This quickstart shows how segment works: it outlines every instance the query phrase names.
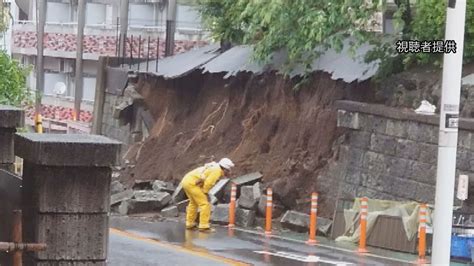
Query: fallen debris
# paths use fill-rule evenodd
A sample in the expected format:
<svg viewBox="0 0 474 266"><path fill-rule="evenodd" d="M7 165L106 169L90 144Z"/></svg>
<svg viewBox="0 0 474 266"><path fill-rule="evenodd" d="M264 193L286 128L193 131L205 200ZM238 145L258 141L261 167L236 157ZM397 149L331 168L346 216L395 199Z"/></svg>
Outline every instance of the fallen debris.
<svg viewBox="0 0 474 266"><path fill-rule="evenodd" d="M302 213L290 210L285 213L280 222L281 222L282 227L285 228L295 231L300 232L307 232L309 229L310 216L307 214Z"/></svg>
<svg viewBox="0 0 474 266"><path fill-rule="evenodd" d="M211 205L215 205L219 203L219 201L214 195L210 194L209 195L209 203L210 201Z"/></svg>
<svg viewBox="0 0 474 266"><path fill-rule="evenodd" d="M112 179L113 181L118 180L121 174L121 172L119 171L113 171L112 174Z"/></svg>
<svg viewBox="0 0 474 266"><path fill-rule="evenodd" d="M186 199L186 196L181 184L179 184L179 185L174 192L171 197L173 203L177 203Z"/></svg>
<svg viewBox="0 0 474 266"><path fill-rule="evenodd" d="M134 185L132 187L133 190L151 190L153 189L153 185L152 181L135 180Z"/></svg>
<svg viewBox="0 0 474 266"><path fill-rule="evenodd" d="M247 175L240 176L232 180L232 182L236 184L238 188L245 185L252 185L260 181L262 181L261 180L263 176L260 172L254 172L256 173L245 174Z"/></svg>
<svg viewBox="0 0 474 266"><path fill-rule="evenodd" d="M186 212L186 209L188 205L190 200L188 199L186 200L184 200L177 203L176 204L177 207L179 212Z"/></svg>
<svg viewBox="0 0 474 266"><path fill-rule="evenodd" d="M299 232L307 232L309 229L310 216L304 213L293 211L287 211L282 218L280 222L281 222L282 227L291 230ZM322 217L317 217L317 228L318 234L326 236L330 233L330 229L332 225L332 220Z"/></svg>
<svg viewBox="0 0 474 266"><path fill-rule="evenodd" d="M229 220L229 204L218 204L213 211L211 217L211 222L224 225L224 224L228 224Z"/></svg>
<svg viewBox="0 0 474 266"><path fill-rule="evenodd" d="M256 210L261 196L260 183L256 183L252 186L242 186L240 190L239 204L239 208L240 207L251 210Z"/></svg>
<svg viewBox="0 0 474 266"><path fill-rule="evenodd" d="M329 219L322 217L318 217L317 220L317 231L321 234L325 236L329 236L331 227L333 222L331 219Z"/></svg>
<svg viewBox="0 0 474 266"><path fill-rule="evenodd" d="M172 183L159 180L155 180L152 184L152 189L157 192L163 192L174 193L175 189Z"/></svg>
<svg viewBox="0 0 474 266"><path fill-rule="evenodd" d="M276 199L273 199L272 217L275 218L279 218L284 213L285 209L285 207L277 202ZM265 217L266 211L266 195L261 195L258 202L257 210L257 214L261 217Z"/></svg>
<svg viewBox="0 0 474 266"><path fill-rule="evenodd" d="M161 210L160 214L164 217L178 217L179 213L178 208L175 206L171 206Z"/></svg>
<svg viewBox="0 0 474 266"><path fill-rule="evenodd" d="M129 190L131 189L127 190L126 190L119 193L113 194L111 197L111 206L113 206L123 201L131 199L133 195L133 190Z"/></svg>
<svg viewBox="0 0 474 266"><path fill-rule="evenodd" d="M216 200L221 201L223 200L224 192L225 189L227 184L229 183L230 179L220 179L211 189L209 192L209 195L215 196Z"/></svg>
<svg viewBox="0 0 474 266"><path fill-rule="evenodd" d="M236 207L236 215L235 213L236 219L236 225L243 227L250 227L254 225L255 223L255 215L256 215L255 211L251 210L243 209L238 207L237 209Z"/></svg>
<svg viewBox="0 0 474 266"><path fill-rule="evenodd" d="M111 193L110 191L111 195L113 195L124 191L125 189L124 185L120 182L116 180L116 181L111 182L111 187L110 185Z"/></svg>
<svg viewBox="0 0 474 266"><path fill-rule="evenodd" d="M126 201L122 201L118 207L117 212L121 215L127 215L128 213L128 209L129 203L127 199Z"/></svg>
<svg viewBox="0 0 474 266"><path fill-rule="evenodd" d="M171 200L170 194L165 192L158 192L143 190L138 191L134 191L133 197L125 202L126 203L122 202L121 206L119 206L119 212L122 214L131 214L148 212L153 211L158 211L166 207Z"/></svg>

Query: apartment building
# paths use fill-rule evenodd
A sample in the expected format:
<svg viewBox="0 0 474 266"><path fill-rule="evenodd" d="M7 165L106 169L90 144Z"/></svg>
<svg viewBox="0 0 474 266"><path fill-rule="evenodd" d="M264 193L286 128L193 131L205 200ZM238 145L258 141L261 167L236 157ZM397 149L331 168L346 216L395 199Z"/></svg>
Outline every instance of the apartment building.
<svg viewBox="0 0 474 266"><path fill-rule="evenodd" d="M48 0L47 5L44 47L45 80L43 102L44 106L60 106L69 109L73 108L75 70L77 22L77 0ZM83 69L84 77L83 100L81 109L85 111L83 121L89 122L95 94L96 78L98 60L99 56L116 56L118 48L117 42L119 34L120 12L121 0L88 0L86 6L86 25L84 29L84 40ZM153 58L158 53L161 58L164 54L166 25L167 0L129 0L129 19L127 56L132 48L134 56L138 57L136 49L140 35L142 48L141 55L149 49ZM12 28L11 50L14 58L19 59L22 63L35 65L36 55L37 1L23 0L16 0L19 7ZM193 6L178 3L175 42L175 53L183 52L197 46L208 44L206 32L202 30L200 16ZM29 87L34 91L36 86L36 73L32 72L28 79ZM46 119L49 113L55 112L46 111ZM68 119L63 116L57 119ZM132 34L135 38L131 41ZM150 42L148 47L148 37Z"/></svg>

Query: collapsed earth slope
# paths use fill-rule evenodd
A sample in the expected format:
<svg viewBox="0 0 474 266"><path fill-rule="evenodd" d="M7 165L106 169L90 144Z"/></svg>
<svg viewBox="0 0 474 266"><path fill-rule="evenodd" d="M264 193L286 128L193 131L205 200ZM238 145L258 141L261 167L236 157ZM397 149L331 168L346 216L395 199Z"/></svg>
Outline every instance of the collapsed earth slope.
<svg viewBox="0 0 474 266"><path fill-rule="evenodd" d="M270 73L262 75L241 74L226 81L221 75L205 75L195 72L185 77L172 80L165 80L148 76L141 76L136 85L138 91L144 96L146 104L156 121L150 136L137 150L135 166L122 175L122 180L130 185L135 179L146 180L158 179L177 183L187 171L206 162L219 159L224 156L231 158L237 166L233 174L236 175L259 171L264 174L264 182L273 188L276 199L289 208L298 209L307 208L309 196L312 191L320 192L321 215L330 217L335 204L334 200L337 189L330 180L318 178L318 173L337 155L332 151L333 144L342 133L336 126L336 110L332 103L339 99L363 100L369 98L368 83L351 84L332 80L328 74L322 73L312 74L309 83L297 92L293 88L297 81L285 79L281 76Z"/></svg>

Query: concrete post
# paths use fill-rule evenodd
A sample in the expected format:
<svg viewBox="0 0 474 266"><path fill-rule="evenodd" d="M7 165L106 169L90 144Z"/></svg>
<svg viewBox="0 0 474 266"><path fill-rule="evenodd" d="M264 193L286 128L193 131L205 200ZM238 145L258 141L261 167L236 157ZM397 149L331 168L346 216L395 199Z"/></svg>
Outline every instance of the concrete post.
<svg viewBox="0 0 474 266"><path fill-rule="evenodd" d="M126 57L126 39L128 31L129 10L129 0L123 0L119 2L121 2L120 9L120 33L121 37L119 49L119 54L120 52L119 58L122 57Z"/></svg>
<svg viewBox="0 0 474 266"><path fill-rule="evenodd" d="M9 106L0 105L0 169L7 170L14 173L14 164L15 160L14 149L14 135L16 131L16 128L24 126L24 111L21 109Z"/></svg>
<svg viewBox="0 0 474 266"><path fill-rule="evenodd" d="M177 5L177 1L175 0L169 0L168 2L166 32L165 54L165 56L172 56L174 53L174 49L175 35L176 27Z"/></svg>
<svg viewBox="0 0 474 266"><path fill-rule="evenodd" d="M444 55L440 115L438 157L435 202L433 225L432 258L432 263L436 265L449 265L450 258L453 216L453 204L455 185L456 161L457 155L459 108L460 100L463 57L464 39L466 8L466 0L459 0L455 1L449 1L447 9L447 14L445 34L445 40L453 42L457 50L453 53L447 53Z"/></svg>
<svg viewBox="0 0 474 266"><path fill-rule="evenodd" d="M94 111L92 129L92 134L96 134L98 135L102 134L102 128L104 111L105 97L105 93L106 83L107 67L109 63L108 57L100 57L99 59L98 66L95 95L94 106L93 113Z"/></svg>
<svg viewBox="0 0 474 266"><path fill-rule="evenodd" d="M74 110L73 117L74 121L80 121L81 106L83 95L83 58L84 36L85 19L86 7L86 0L78 0L78 16L77 39L76 63L75 76L75 87Z"/></svg>
<svg viewBox="0 0 474 266"><path fill-rule="evenodd" d="M11 241L12 234L11 230L12 226L12 214L13 209L18 208L20 193L19 194L21 181L18 177L10 173L14 171L14 163L15 159L14 150L14 139L16 128L24 126L24 111L14 107L0 105L0 218L0 241L6 242ZM11 265L12 262L10 254L0 253L0 265ZM8 172L6 172L2 170L7 170Z"/></svg>
<svg viewBox="0 0 474 266"><path fill-rule="evenodd" d="M40 0L32 2L38 2L38 8L37 12L33 12L38 14L38 22L39 24L37 28L37 50L36 71L36 91L35 114L35 120L42 116L41 109L42 95L44 92L44 33L46 17L46 4L47 6L46 0ZM42 133L42 128L36 128L37 132Z"/></svg>
<svg viewBox="0 0 474 266"><path fill-rule="evenodd" d="M117 164L120 147L120 143L99 135L65 134L34 134L29 133L15 135L15 154L24 159L22 202L22 208L24 215L24 231L23 236L25 242L47 243L48 247L46 251L38 252L28 258L27 265L106 265L108 245L108 237L109 223L108 218L110 198L111 167Z"/></svg>

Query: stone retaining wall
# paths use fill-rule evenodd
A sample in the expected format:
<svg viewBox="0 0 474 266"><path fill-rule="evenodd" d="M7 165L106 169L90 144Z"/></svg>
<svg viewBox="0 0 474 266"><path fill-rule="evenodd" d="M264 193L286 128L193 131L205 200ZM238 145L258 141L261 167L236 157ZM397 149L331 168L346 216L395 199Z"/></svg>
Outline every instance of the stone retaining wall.
<svg viewBox="0 0 474 266"><path fill-rule="evenodd" d="M331 165L327 174L339 179L341 193L338 197L346 197L365 196L373 198L393 200L412 200L434 204L438 145L438 130L439 116L435 115L431 116L417 114L412 111L404 110L377 105L344 101L338 101L337 105L338 111L338 126L348 130L339 148L340 159ZM460 119L456 180L460 173L469 175L471 180L470 184L474 189L474 141L472 137L474 130L474 119ZM464 210L474 210L474 202L471 195L464 205Z"/></svg>
<svg viewBox="0 0 474 266"><path fill-rule="evenodd" d="M125 125L121 125L119 120L113 117L113 110L117 100L120 96L105 92L105 97L103 109L102 134L110 138L118 140L126 146L130 144L131 133L129 124ZM125 147L122 151L126 151Z"/></svg>

